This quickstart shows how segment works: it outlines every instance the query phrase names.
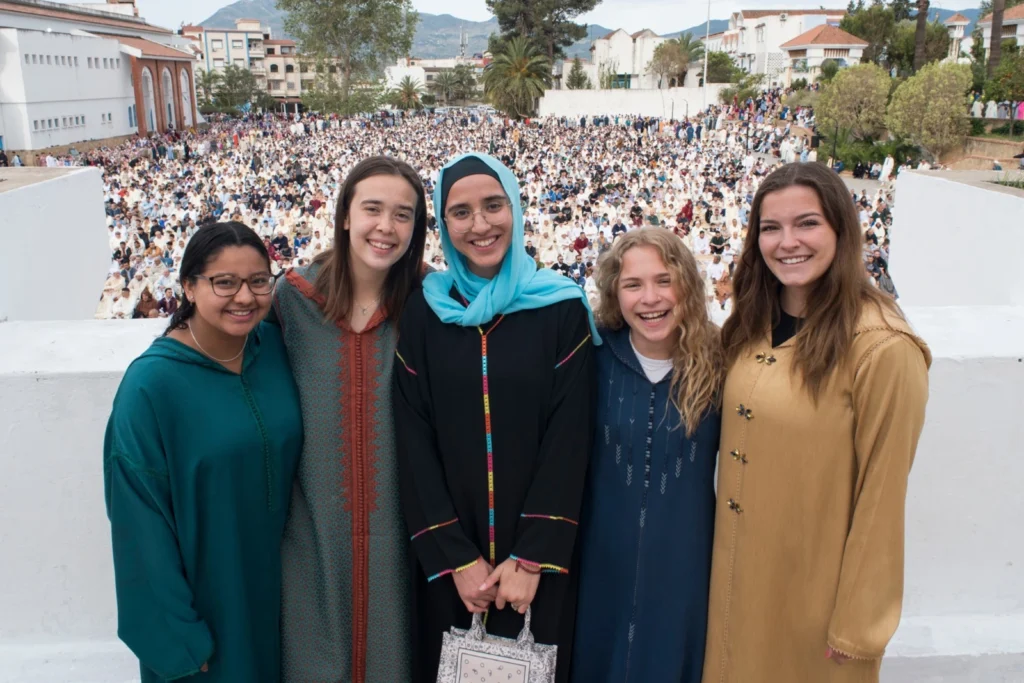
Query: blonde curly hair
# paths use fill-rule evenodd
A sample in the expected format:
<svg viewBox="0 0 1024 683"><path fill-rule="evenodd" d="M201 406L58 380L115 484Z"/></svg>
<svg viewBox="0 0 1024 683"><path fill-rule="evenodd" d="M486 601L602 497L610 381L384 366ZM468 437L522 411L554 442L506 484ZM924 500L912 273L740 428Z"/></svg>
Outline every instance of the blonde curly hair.
<svg viewBox="0 0 1024 683"><path fill-rule="evenodd" d="M720 408L722 383L724 379L724 356L719 328L711 321L708 313L704 283L693 255L674 234L662 228L642 228L632 230L620 236L598 261L596 283L599 299L595 316L600 326L613 330L620 330L625 324L618 298L618 288L624 255L634 247L649 246L656 250L671 276L678 300L677 309L680 314L679 337L672 355L673 369L670 391L672 402L680 413L688 437L692 436L703 418L709 413Z"/></svg>

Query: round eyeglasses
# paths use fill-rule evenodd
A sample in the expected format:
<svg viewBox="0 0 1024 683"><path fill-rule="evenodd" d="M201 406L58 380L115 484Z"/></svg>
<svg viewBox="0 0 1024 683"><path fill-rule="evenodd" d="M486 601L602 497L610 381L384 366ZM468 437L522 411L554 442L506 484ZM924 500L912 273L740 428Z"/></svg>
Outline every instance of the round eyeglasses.
<svg viewBox="0 0 1024 683"><path fill-rule="evenodd" d="M475 212L464 206L459 206L449 210L445 214L446 225L451 229L460 234L465 233L473 228L476 215L482 215L485 221L492 226L506 218L506 210L511 206L511 202L506 198L489 198L484 204L483 208Z"/></svg>

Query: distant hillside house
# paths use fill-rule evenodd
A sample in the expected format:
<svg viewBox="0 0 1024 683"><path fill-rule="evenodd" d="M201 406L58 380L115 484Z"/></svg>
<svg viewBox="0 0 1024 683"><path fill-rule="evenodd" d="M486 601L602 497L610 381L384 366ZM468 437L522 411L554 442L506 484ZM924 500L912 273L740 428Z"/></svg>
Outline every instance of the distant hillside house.
<svg viewBox="0 0 1024 683"><path fill-rule="evenodd" d="M843 67L859 63L864 50L868 46L867 42L835 26L824 24L815 27L780 46L789 55L785 73L784 85L788 87L795 78L803 78L809 81L815 80L820 73L821 64L827 59L831 59Z"/></svg>
<svg viewBox="0 0 1024 683"><path fill-rule="evenodd" d="M826 9L806 9L740 10L731 15L728 29L721 34L713 36L715 46L732 57L737 66L751 74L764 74L767 78L765 84L769 86L782 84L791 65L789 54L782 46L816 27L826 25L836 28L846 13L846 9Z"/></svg>
<svg viewBox="0 0 1024 683"><path fill-rule="evenodd" d="M945 61L959 61L962 52L969 52L972 42L971 38L966 37L966 28L970 23L970 19L959 13L956 13L943 22L949 32L950 40L948 55ZM968 57L966 61L970 61Z"/></svg>
<svg viewBox="0 0 1024 683"><path fill-rule="evenodd" d="M1002 35L1002 40L1014 39L1017 46L1024 46L1024 3L1005 10L1003 18ZM992 14L990 13L981 19L977 24L982 28L984 39L986 59L988 59L992 33Z"/></svg>
<svg viewBox="0 0 1024 683"><path fill-rule="evenodd" d="M659 36L650 29L645 29L631 34L622 29L617 29L593 41L590 49L591 55L590 63L583 66L594 87L600 87L602 74L609 74L611 81L611 87L617 89L654 89L658 87L658 75L649 72L649 68L655 49L668 39ZM570 68L572 63L567 62L563 70Z"/></svg>
<svg viewBox="0 0 1024 683"><path fill-rule="evenodd" d="M0 148L27 152L31 158L33 151L186 128L199 121L195 105L193 58L187 42L168 29L155 26L140 18L132 0L110 0L106 3L89 3L82 6L32 0L7 0L0 7Z"/></svg>

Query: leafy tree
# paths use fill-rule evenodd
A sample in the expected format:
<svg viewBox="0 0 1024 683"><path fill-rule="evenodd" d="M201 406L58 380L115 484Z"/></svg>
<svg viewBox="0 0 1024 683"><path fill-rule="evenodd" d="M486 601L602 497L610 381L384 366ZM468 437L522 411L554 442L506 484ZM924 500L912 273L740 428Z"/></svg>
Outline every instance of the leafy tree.
<svg viewBox="0 0 1024 683"><path fill-rule="evenodd" d="M278 107L278 102L271 94L266 91L258 88L252 100L252 105L253 107L267 111L275 111Z"/></svg>
<svg viewBox="0 0 1024 683"><path fill-rule="evenodd" d="M824 59L820 66L820 71L819 80L826 83L832 81L838 73L840 69L839 63L833 59Z"/></svg>
<svg viewBox="0 0 1024 683"><path fill-rule="evenodd" d="M494 106L515 118L521 119L532 115L535 110L535 102L552 83L551 63L528 38L514 37L507 42L504 51L494 55L491 63L487 65L483 77L485 94Z"/></svg>
<svg viewBox="0 0 1024 683"><path fill-rule="evenodd" d="M886 121L889 132L899 137L906 138L936 158L961 144L970 128L965 102L965 95L972 82L970 70L967 66L956 64L931 63L924 66L919 72L902 83L894 92L888 108Z"/></svg>
<svg viewBox="0 0 1024 683"><path fill-rule="evenodd" d="M982 0L979 6L979 20L984 17L993 12L993 4L992 0ZM1005 4L1005 10L1007 10L1024 3L1024 0L1004 0Z"/></svg>
<svg viewBox="0 0 1024 683"><path fill-rule="evenodd" d="M455 78L456 87L453 93L454 100L465 100L476 97L477 91L477 79L472 67L466 64L458 64L453 71Z"/></svg>
<svg viewBox="0 0 1024 683"><path fill-rule="evenodd" d="M433 81L429 86L440 100L443 104L447 105L452 99L458 88L457 78L453 70L444 70L437 74Z"/></svg>
<svg viewBox="0 0 1024 683"><path fill-rule="evenodd" d="M1007 100L1013 102L1024 100L1024 56L1019 51L1004 55L992 78L985 84L985 95L986 99L1001 101ZM1011 106L1011 122L1017 109ZM1011 135L1014 127L1011 123Z"/></svg>
<svg viewBox="0 0 1024 683"><path fill-rule="evenodd" d="M912 6L910 0L891 0L889 6L894 16L895 21L898 22L906 20L911 18L911 8Z"/></svg>
<svg viewBox="0 0 1024 683"><path fill-rule="evenodd" d="M225 67L220 76L220 82L216 92L216 104L224 108L235 109L253 101L261 90L258 85L255 76L247 69L233 64Z"/></svg>
<svg viewBox="0 0 1024 683"><path fill-rule="evenodd" d="M422 102L423 88L419 81L407 75L398 83L398 87L391 93L391 103L399 108L404 110L415 109L421 109L423 106Z"/></svg>
<svg viewBox="0 0 1024 683"><path fill-rule="evenodd" d="M577 17L594 9L600 0L487 0L487 5L498 21L501 32L500 40L490 44L492 54L506 51L503 43L516 36L534 41L540 50L547 55L549 62L565 56L564 49L587 36L586 26L574 22Z"/></svg>
<svg viewBox="0 0 1024 683"><path fill-rule="evenodd" d="M735 64L732 59L727 53L719 51L712 51L708 53L707 62L707 83L735 83L739 81L743 73Z"/></svg>
<svg viewBox="0 0 1024 683"><path fill-rule="evenodd" d="M659 88L667 81L672 78L676 79L677 85L682 86L687 71L690 65L699 61L703 51L703 46L688 33L676 38L668 40L658 45L646 70L659 76Z"/></svg>
<svg viewBox="0 0 1024 683"><path fill-rule="evenodd" d="M851 12L844 16L840 23L840 28L869 43L864 50L861 61L881 64L894 33L896 24L894 10L880 3L876 3L866 8L861 4Z"/></svg>
<svg viewBox="0 0 1024 683"><path fill-rule="evenodd" d="M881 67L874 64L860 64L842 70L822 92L815 112L822 130L833 131L838 127L841 132L862 140L874 139L884 130L886 110L891 80L887 72Z"/></svg>
<svg viewBox="0 0 1024 683"><path fill-rule="evenodd" d="M913 64L913 68L916 73L927 63L926 56L927 28L928 23L927 18L930 5L929 0L917 0L917 11L915 31L915 44Z"/></svg>
<svg viewBox="0 0 1024 683"><path fill-rule="evenodd" d="M295 37L305 55L323 59L336 60L340 71L342 98L348 98L356 81L369 78L381 71L383 66L410 52L415 31L419 18L410 0L277 0L277 8L287 13L285 20L285 31Z"/></svg>
<svg viewBox="0 0 1024 683"><path fill-rule="evenodd" d="M761 86L765 77L765 74L744 74L735 85L722 89L719 94L720 101L724 104L729 104L735 101L741 104L750 98L756 97L762 90Z"/></svg>
<svg viewBox="0 0 1024 683"><path fill-rule="evenodd" d="M199 102L201 106L207 106L212 104L222 77L217 71L211 70L200 70L198 78L196 80L196 86Z"/></svg>
<svg viewBox="0 0 1024 683"><path fill-rule="evenodd" d="M895 67L900 74L909 74L919 69L915 69L915 61L917 57L917 31L915 22L909 20L898 23L887 52L887 65L891 68ZM938 21L927 23L924 50L924 64L944 59L948 54L950 39L948 29Z"/></svg>
<svg viewBox="0 0 1024 683"><path fill-rule="evenodd" d="M592 89L592 84L589 78L584 71L582 65L581 61L578 57L573 60L573 64L566 80L566 85L567 89L575 90L580 89Z"/></svg>

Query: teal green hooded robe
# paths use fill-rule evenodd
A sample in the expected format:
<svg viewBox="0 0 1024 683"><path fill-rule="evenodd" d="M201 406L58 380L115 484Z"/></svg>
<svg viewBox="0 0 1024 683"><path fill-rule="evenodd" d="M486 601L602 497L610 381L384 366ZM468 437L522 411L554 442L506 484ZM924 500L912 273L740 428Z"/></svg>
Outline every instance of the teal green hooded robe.
<svg viewBox="0 0 1024 683"><path fill-rule="evenodd" d="M128 368L115 398L104 444L104 470L107 513L111 520L118 615L118 635L140 659L142 683L154 683L193 677L206 683L276 683L280 678L280 547L289 497L302 444L302 426L299 399L279 329L264 322L250 335L240 376L176 340L161 336ZM196 676L205 662L210 671Z"/></svg>

